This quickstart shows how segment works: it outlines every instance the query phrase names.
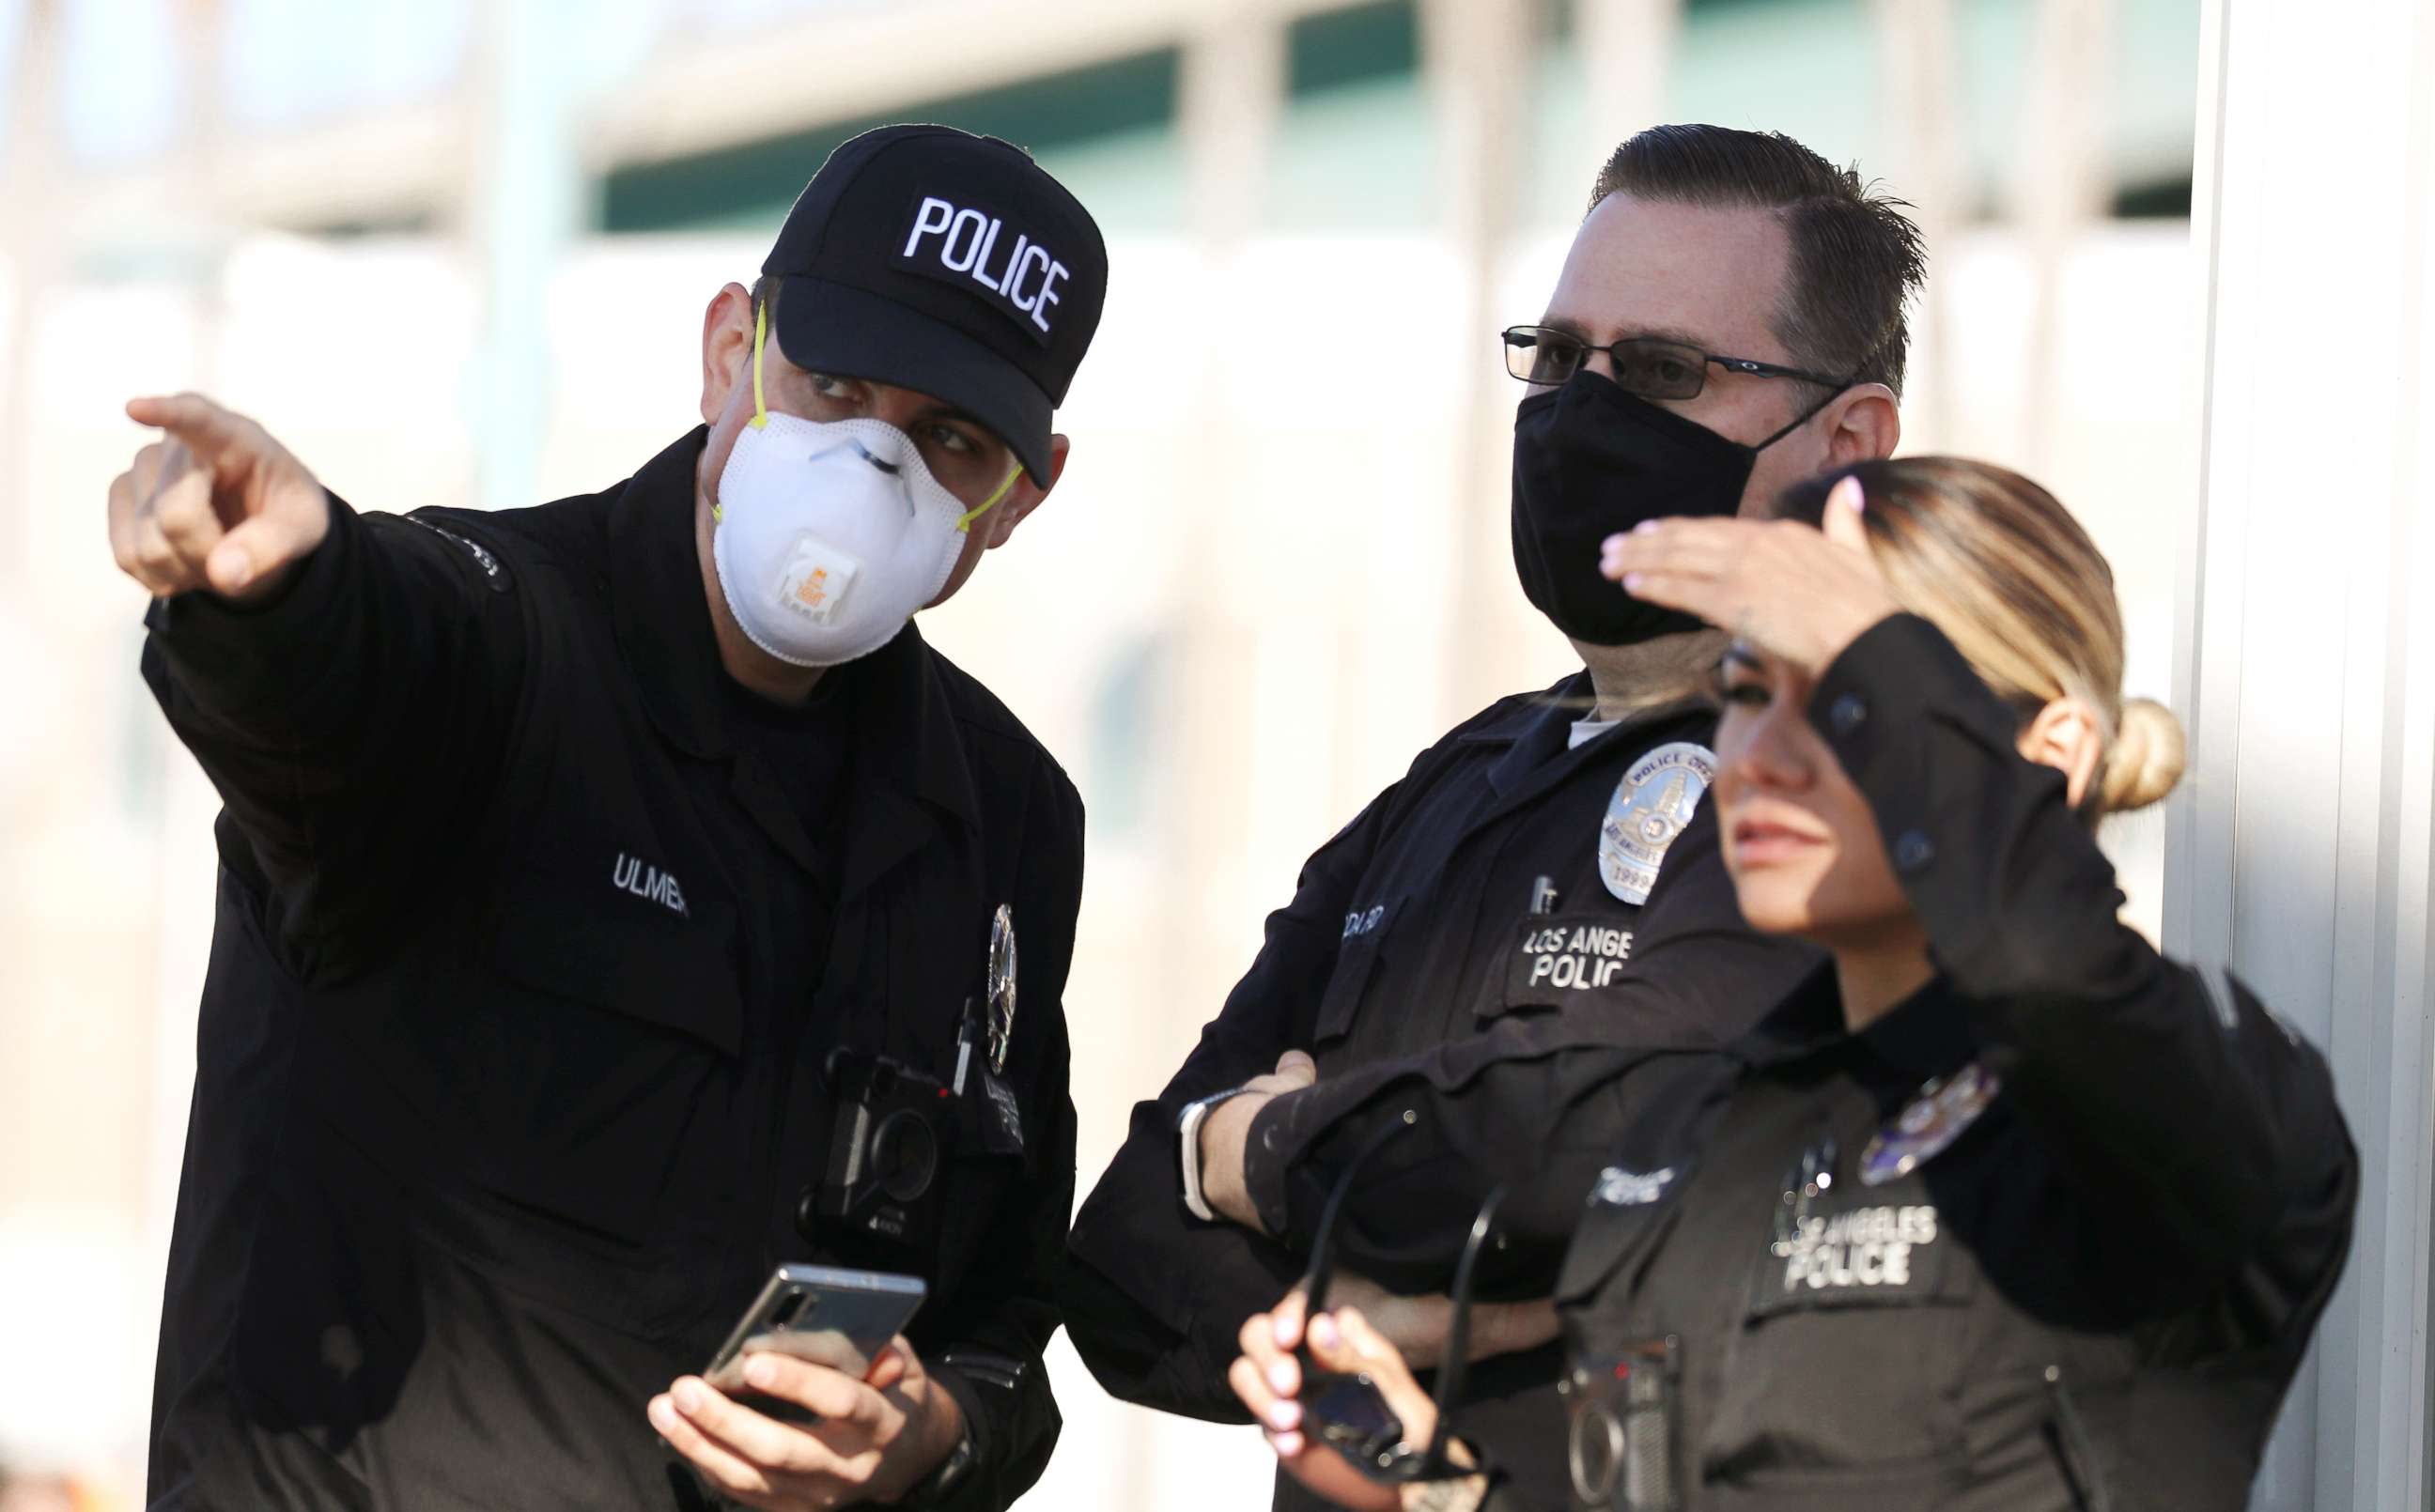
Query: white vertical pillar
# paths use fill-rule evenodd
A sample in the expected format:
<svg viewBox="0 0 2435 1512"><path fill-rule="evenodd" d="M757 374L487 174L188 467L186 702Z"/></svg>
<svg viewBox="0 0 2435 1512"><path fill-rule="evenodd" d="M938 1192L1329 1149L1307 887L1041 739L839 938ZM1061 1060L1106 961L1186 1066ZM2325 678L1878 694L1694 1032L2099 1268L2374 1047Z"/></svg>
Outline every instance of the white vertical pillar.
<svg viewBox="0 0 2435 1512"><path fill-rule="evenodd" d="M2070 378L2059 369L2063 325L2062 286L2072 247L2085 225L2104 210L2103 139L2106 102L2111 98L2111 0L2040 0L2023 129L2018 138L2008 198L2029 248L2035 278L2023 422L2023 460L2032 473L2046 472L2052 460L2060 397Z"/></svg>
<svg viewBox="0 0 2435 1512"><path fill-rule="evenodd" d="M550 348L546 301L552 273L579 225L584 180L576 143L574 72L579 50L569 43L584 24L583 10L571 0L498 0L484 9L475 67L469 77L476 128L467 133L471 154L459 220L483 300L483 335L466 392L481 507L499 509L539 503L539 461L549 419Z"/></svg>
<svg viewBox="0 0 2435 1512"><path fill-rule="evenodd" d="M1913 453L1944 449L1955 418L1948 264L1956 249L1969 178L1958 95L1962 69L1952 0L1872 0L1880 59L1879 146L1871 163L1886 176L1894 194L1907 200L1928 250L1928 273L1912 333L1904 407L1906 450Z"/></svg>
<svg viewBox="0 0 2435 1512"><path fill-rule="evenodd" d="M2202 501L2185 537L2176 649L2176 702L2191 733L2191 772L2168 810L2165 944L2178 955L2225 960L2330 1058L2363 1164L2355 1249L2269 1452L2254 1504L2275 1511L2426 1507L2428 1213L2435 1166L2429 874L2435 852L2435 17L2420 0L2331 0L2304 8L2261 0L2205 0L2194 225L2203 292ZM2128 354L2108 381L2136 393L2143 365Z"/></svg>
<svg viewBox="0 0 2435 1512"><path fill-rule="evenodd" d="M1539 8L1523 0L1423 0L1420 10L1424 78L1433 116L1441 233L1452 249L1460 281L1446 293L1459 310L1461 372L1455 413L1459 422L1448 428L1448 472L1457 482L1451 509L1438 521L1413 520L1411 529L1438 531L1459 543L1455 562L1469 555L1493 565L1505 559L1509 546L1511 382L1501 371L1492 302L1497 269L1513 223L1529 122L1524 109L1536 55ZM1451 574L1448 615L1433 648L1414 648L1446 670L1438 712L1441 725L1467 715L1496 696L1512 691L1513 667L1490 627L1497 622L1491 599L1513 592L1509 573L1493 570Z"/></svg>
<svg viewBox="0 0 2435 1512"><path fill-rule="evenodd" d="M26 462L33 435L33 317L69 251L57 231L62 206L58 95L64 22L56 0L30 0L23 15L4 141L0 141L0 183L5 183L9 212L4 220L11 307L6 334L5 369L0 376L0 589L31 562L26 524L34 508Z"/></svg>
<svg viewBox="0 0 2435 1512"><path fill-rule="evenodd" d="M1573 10L1578 43L1589 80L1588 126L1596 156L1583 165L1583 204L1597 164L1629 136L1667 119L1666 100L1675 43L1679 33L1684 0L1580 0Z"/></svg>

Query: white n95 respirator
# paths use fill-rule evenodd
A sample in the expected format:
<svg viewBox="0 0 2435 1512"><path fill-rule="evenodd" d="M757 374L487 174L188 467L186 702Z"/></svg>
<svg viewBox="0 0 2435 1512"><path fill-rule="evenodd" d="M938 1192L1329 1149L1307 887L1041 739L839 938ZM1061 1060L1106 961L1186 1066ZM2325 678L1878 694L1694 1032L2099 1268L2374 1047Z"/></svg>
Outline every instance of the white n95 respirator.
<svg viewBox="0 0 2435 1512"><path fill-rule="evenodd" d="M908 435L884 421L865 419L821 422L768 411L762 402L761 353L767 318L757 312L753 366L754 417L739 433L721 474L714 521L714 563L729 609L752 644L781 661L799 666L829 666L855 660L885 645L945 585L973 522L1003 499L1020 472L1019 463L986 502L970 510L933 476Z"/></svg>

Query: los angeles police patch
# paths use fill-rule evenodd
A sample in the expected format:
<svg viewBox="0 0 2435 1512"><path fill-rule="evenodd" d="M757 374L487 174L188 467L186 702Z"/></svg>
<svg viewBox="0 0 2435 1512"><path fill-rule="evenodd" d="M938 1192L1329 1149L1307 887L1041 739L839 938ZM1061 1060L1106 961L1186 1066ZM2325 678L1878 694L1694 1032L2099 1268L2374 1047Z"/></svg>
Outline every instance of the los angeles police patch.
<svg viewBox="0 0 2435 1512"><path fill-rule="evenodd" d="M1714 777L1716 759L1711 750L1693 742L1672 742L1650 749L1631 766L1618 783L1600 828L1599 870L1606 888L1619 901L1635 905L1646 903L1668 847L1689 821Z"/></svg>

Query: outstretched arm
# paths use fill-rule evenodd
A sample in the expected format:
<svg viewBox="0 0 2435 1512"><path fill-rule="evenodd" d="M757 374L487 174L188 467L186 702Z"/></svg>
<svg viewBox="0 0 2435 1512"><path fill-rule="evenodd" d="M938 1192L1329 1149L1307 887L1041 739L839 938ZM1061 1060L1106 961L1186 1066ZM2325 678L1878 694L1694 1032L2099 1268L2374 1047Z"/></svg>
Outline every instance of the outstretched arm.
<svg viewBox="0 0 2435 1512"><path fill-rule="evenodd" d="M110 534L118 564L153 593L143 671L171 725L212 780L285 911L276 924L289 945L354 939L381 923L360 883L391 897L435 861L495 774L525 669L522 612L505 565L467 537L400 517L355 515L261 426L196 395L130 403L131 416L166 430L110 489Z"/></svg>

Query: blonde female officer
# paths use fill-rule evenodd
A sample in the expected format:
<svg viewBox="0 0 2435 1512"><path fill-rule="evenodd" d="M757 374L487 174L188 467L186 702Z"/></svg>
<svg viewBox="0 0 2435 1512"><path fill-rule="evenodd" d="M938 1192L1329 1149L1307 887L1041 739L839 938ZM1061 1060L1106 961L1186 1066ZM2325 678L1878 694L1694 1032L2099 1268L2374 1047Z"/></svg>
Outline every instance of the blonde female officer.
<svg viewBox="0 0 2435 1512"><path fill-rule="evenodd" d="M2323 1059L2231 979L2167 961L2116 918L2121 896L2092 832L2098 818L2163 798L2182 767L2180 729L2159 705L2121 698L2122 636L2109 570L2086 535L2046 491L2001 468L1934 458L1867 463L1793 490L1775 520L1663 521L1606 542L1604 571L1636 597L1693 612L1736 633L1719 671L1718 826L1743 913L1758 931L1806 937L1832 954L1711 1076L1641 1113L1597 1179L1554 1288L1570 1351L1571 1474L1578 1506L1753 1509L2241 1507L2275 1413L2348 1250L2357 1165ZM1234 1378L1290 1465L1356 1504L1390 1504L1305 1438L1270 1370L1278 1353L1256 1326ZM1433 1430L1428 1401L1358 1318L1312 1319L1310 1346L1321 1363L1370 1371L1416 1441ZM1406 1498L1494 1497L1494 1444L1473 1446L1492 1473ZM1533 1151L1470 1151L1484 1176L1525 1179Z"/></svg>

